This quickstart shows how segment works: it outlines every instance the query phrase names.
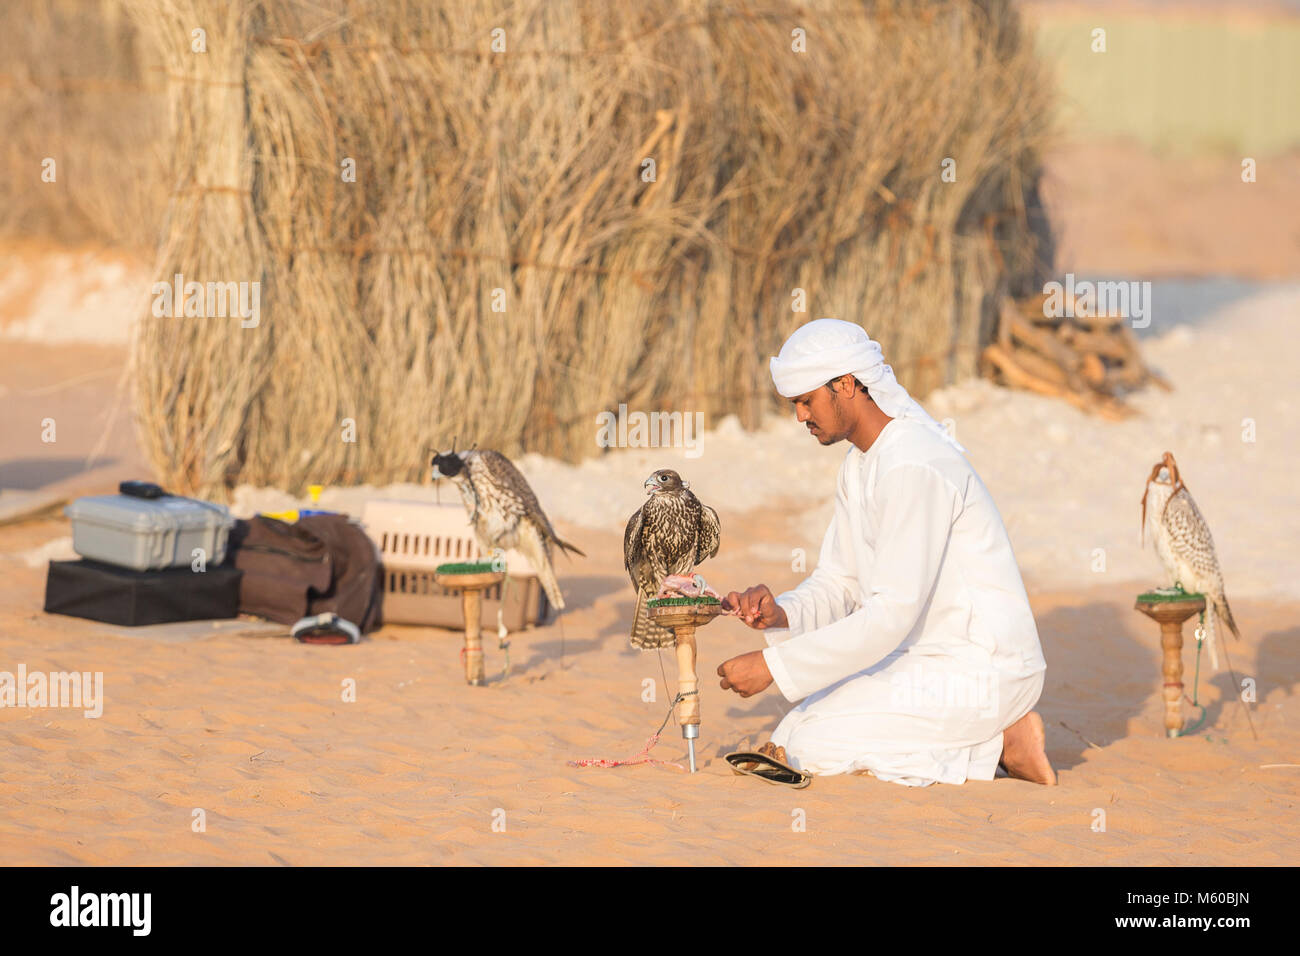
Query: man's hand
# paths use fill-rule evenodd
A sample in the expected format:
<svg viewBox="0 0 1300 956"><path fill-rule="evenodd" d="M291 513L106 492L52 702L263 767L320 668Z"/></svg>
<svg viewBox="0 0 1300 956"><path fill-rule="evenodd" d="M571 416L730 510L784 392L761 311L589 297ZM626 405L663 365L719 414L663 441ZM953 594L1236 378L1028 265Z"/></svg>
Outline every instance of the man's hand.
<svg viewBox="0 0 1300 956"><path fill-rule="evenodd" d="M731 592L722 600L721 604L724 610L738 610L738 617L751 627L757 629L765 629L771 627L788 628L788 620L785 612L777 603L769 588L761 584L747 589L743 592Z"/></svg>
<svg viewBox="0 0 1300 956"><path fill-rule="evenodd" d="M733 658L722 663L717 670L717 674L722 678L720 685L723 690L733 690L743 698L747 698L764 690L774 682L761 651L754 651Z"/></svg>

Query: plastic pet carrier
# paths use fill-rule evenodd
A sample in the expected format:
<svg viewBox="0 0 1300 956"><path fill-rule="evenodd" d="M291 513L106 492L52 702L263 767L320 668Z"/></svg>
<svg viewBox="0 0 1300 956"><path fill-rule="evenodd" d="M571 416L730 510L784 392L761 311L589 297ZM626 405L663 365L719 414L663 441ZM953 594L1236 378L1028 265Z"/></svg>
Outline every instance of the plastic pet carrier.
<svg viewBox="0 0 1300 956"><path fill-rule="evenodd" d="M463 627L460 592L443 588L435 579L435 568L446 563L490 560L490 556L483 556L463 506L410 501L370 500L363 507L362 524L380 551L383 579L383 620L387 623L406 623L457 629ZM532 565L520 552L509 550L505 557L509 578L503 622L512 632L549 621L551 609ZM483 627L494 631L502 595L502 584L483 591Z"/></svg>

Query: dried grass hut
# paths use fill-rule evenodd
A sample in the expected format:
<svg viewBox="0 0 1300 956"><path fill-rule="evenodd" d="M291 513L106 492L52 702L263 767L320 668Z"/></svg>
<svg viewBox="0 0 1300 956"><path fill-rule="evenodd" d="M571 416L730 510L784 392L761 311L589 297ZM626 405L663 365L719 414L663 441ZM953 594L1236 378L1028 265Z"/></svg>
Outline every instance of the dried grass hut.
<svg viewBox="0 0 1300 956"><path fill-rule="evenodd" d="M145 316L134 351L145 446L169 486L222 497L235 483L281 485L419 480L432 447L460 442L576 458L596 453L596 414L626 402L630 408L736 413L750 426L774 403L765 361L797 323L826 314L861 321L883 344L902 380L918 393L974 371L1005 292L1031 286L1043 251L1034 226L1039 149L1048 126L1049 90L1009 1L727 3L684 0L510 2L323 0L309 4L228 0L130 0L131 10L169 82L172 199L158 266L159 281L259 283L259 324L218 317Z"/></svg>

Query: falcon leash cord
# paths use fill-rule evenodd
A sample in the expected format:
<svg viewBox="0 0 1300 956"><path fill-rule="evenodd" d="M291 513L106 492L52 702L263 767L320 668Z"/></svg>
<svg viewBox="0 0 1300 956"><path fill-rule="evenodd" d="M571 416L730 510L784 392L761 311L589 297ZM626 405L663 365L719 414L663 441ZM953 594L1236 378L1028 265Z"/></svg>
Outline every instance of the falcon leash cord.
<svg viewBox="0 0 1300 956"><path fill-rule="evenodd" d="M1205 630L1204 623L1206 611L1202 611L1195 633L1197 641L1197 661L1194 681L1194 696L1188 701L1201 711L1201 716L1194 725L1179 732L1178 736L1186 736L1199 729L1206 719L1206 708L1199 704L1199 672L1202 648L1205 636ZM1228 656L1225 641L1223 647L1225 659L1233 681L1234 688L1240 687ZM1241 700L1254 739L1258 740L1248 706L1245 701Z"/></svg>
<svg viewBox="0 0 1300 956"><path fill-rule="evenodd" d="M1206 718L1206 708L1199 704L1199 673L1202 651L1205 635L1204 621L1205 611L1200 611L1200 621L1195 631L1195 635L1197 642L1197 650L1193 697L1188 702L1201 711L1200 717L1192 727L1180 730L1178 736L1186 736L1191 734L1203 724ZM1183 699L1187 699L1185 693Z"/></svg>
<svg viewBox="0 0 1300 956"><path fill-rule="evenodd" d="M1227 641L1223 640L1218 643L1223 647L1225 661L1227 664L1233 683L1234 693L1243 706L1252 735L1253 739L1258 741L1258 736L1253 724L1253 720L1250 714L1250 708L1241 696L1240 691L1241 685L1237 678L1229 657L1227 649Z"/></svg>
<svg viewBox="0 0 1300 956"><path fill-rule="evenodd" d="M648 740L642 750L629 759L623 760L604 758L589 758L565 761L569 766L609 768L637 765L647 763L674 768L682 772L689 772L679 763L650 757L649 752L656 746L678 703L687 697L694 696L698 697L698 690L676 693L668 706L667 712L660 726ZM661 648L657 648L658 656L665 687L668 683Z"/></svg>
<svg viewBox="0 0 1300 956"><path fill-rule="evenodd" d="M623 760L613 760L606 758L590 758L566 761L569 766L609 768L637 765L647 763L674 768L682 772L686 772L686 768L675 762L650 757L649 752L657 744L664 729L673 715L673 711L679 701L686 697L699 692L689 692L685 694L676 694L670 703L665 717L660 726L648 740L642 750L629 759Z"/></svg>
<svg viewBox="0 0 1300 956"><path fill-rule="evenodd" d="M507 568L502 582L498 612L498 649L504 652L504 661L501 680L505 681L510 673L510 658L509 651L511 644L508 638L508 633L503 622L509 588L512 579Z"/></svg>

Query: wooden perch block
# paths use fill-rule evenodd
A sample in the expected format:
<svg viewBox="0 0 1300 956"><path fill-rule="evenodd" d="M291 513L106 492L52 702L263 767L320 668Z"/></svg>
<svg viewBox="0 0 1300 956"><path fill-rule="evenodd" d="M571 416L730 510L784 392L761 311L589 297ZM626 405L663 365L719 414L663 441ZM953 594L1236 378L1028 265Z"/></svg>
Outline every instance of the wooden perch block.
<svg viewBox="0 0 1300 956"><path fill-rule="evenodd" d="M1167 737L1179 737L1183 728L1181 705L1183 694L1182 675L1183 623L1192 616L1205 611L1206 606L1204 597L1198 594L1189 594L1185 600L1176 601L1151 599L1151 594L1139 596L1135 608L1159 623L1161 631L1161 645L1163 654L1162 675L1162 688L1165 705L1165 724Z"/></svg>
<svg viewBox="0 0 1300 956"><path fill-rule="evenodd" d="M437 582L450 589L459 589L462 593L462 605L464 625L464 647L463 654L467 684L481 687L485 682L485 664L481 637L482 591L486 588L501 583L505 574L498 571L468 572L455 570L455 564L443 565L435 574Z"/></svg>
<svg viewBox="0 0 1300 956"><path fill-rule="evenodd" d="M700 712L696 666L697 651L694 626L686 626L676 629L677 639L676 653L678 664L678 692L683 696L677 707L677 716L679 725L693 724L698 725L700 721Z"/></svg>

